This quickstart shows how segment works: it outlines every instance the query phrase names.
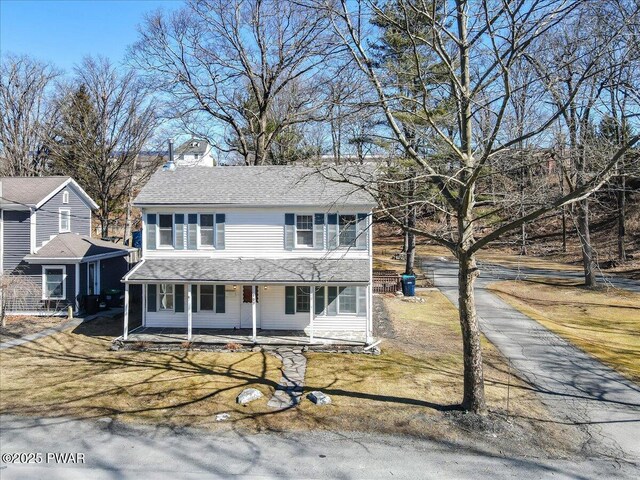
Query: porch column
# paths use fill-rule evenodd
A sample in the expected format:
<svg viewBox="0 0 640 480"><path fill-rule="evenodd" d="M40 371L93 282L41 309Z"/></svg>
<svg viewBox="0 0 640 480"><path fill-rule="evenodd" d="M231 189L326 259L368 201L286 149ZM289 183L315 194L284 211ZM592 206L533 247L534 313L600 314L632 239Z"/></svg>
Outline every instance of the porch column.
<svg viewBox="0 0 640 480"><path fill-rule="evenodd" d="M128 336L129 313L129 284L125 282L124 303L124 330L123 339L126 340Z"/></svg>
<svg viewBox="0 0 640 480"><path fill-rule="evenodd" d="M314 308L315 300L315 293L316 287L311 285L310 290L310 328L309 343L313 343L314 339L314 314L315 306Z"/></svg>
<svg viewBox="0 0 640 480"><path fill-rule="evenodd" d="M371 341L372 325L372 301L371 290L372 288L371 283L366 287L366 336L365 341L368 345Z"/></svg>
<svg viewBox="0 0 640 480"><path fill-rule="evenodd" d="M253 284L252 289L252 334L254 344L257 340L257 311L256 296L256 292L257 286Z"/></svg>
<svg viewBox="0 0 640 480"><path fill-rule="evenodd" d="M187 290L187 319L188 323L187 336L188 341L191 341L192 337L192 291L191 284L186 284L184 288Z"/></svg>
<svg viewBox="0 0 640 480"><path fill-rule="evenodd" d="M75 312L79 312L80 308L79 300L80 288L80 264L76 262L75 267L75 293L74 300L75 300L74 304Z"/></svg>

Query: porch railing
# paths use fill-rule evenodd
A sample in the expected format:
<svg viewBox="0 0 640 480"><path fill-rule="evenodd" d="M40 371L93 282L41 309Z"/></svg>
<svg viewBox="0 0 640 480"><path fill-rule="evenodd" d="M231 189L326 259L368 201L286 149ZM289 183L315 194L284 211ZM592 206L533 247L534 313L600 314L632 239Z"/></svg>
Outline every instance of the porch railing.
<svg viewBox="0 0 640 480"><path fill-rule="evenodd" d="M401 279L397 272L390 270L373 270L373 293L394 293L401 290Z"/></svg>

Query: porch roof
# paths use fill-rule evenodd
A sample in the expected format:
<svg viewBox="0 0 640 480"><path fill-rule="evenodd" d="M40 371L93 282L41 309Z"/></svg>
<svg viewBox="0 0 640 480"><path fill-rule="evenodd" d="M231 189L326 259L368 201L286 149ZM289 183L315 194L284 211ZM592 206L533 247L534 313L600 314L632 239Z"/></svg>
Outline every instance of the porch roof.
<svg viewBox="0 0 640 480"><path fill-rule="evenodd" d="M122 280L126 283L186 283L195 282L269 284L277 283L284 284L367 284L370 280L370 263L368 259L252 259L246 258L230 259L190 258L188 259L146 259L139 264Z"/></svg>
<svg viewBox="0 0 640 480"><path fill-rule="evenodd" d="M63 233L57 235L40 248L36 253L27 255L24 259L29 263L45 263L49 262L72 263L80 263L105 258L117 257L126 255L136 250L135 248L73 233Z"/></svg>

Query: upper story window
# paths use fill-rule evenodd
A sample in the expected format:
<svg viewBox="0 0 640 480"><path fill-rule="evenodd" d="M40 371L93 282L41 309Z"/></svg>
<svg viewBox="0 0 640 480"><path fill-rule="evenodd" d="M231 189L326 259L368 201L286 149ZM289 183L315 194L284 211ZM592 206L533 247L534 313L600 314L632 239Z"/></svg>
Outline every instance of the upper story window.
<svg viewBox="0 0 640 480"><path fill-rule="evenodd" d="M68 204L69 202L69 193L68 191L64 191L62 195L62 203L64 204Z"/></svg>
<svg viewBox="0 0 640 480"><path fill-rule="evenodd" d="M214 214L200 214L200 245L203 247L214 247Z"/></svg>
<svg viewBox="0 0 640 480"><path fill-rule="evenodd" d="M357 235L356 230L356 215L339 215L339 246L347 246L345 247L355 246L356 242Z"/></svg>
<svg viewBox="0 0 640 480"><path fill-rule="evenodd" d="M313 215L296 215L296 247L313 247Z"/></svg>
<svg viewBox="0 0 640 480"><path fill-rule="evenodd" d="M159 214L159 246L173 246L173 215L169 214Z"/></svg>
<svg viewBox="0 0 640 480"><path fill-rule="evenodd" d="M71 232L71 218L70 210L66 209L61 209L59 212L59 232Z"/></svg>

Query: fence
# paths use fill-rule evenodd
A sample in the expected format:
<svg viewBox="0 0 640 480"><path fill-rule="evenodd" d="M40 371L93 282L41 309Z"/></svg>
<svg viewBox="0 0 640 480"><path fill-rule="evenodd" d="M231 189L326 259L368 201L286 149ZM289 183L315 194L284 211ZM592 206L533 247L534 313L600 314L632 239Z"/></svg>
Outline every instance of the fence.
<svg viewBox="0 0 640 480"><path fill-rule="evenodd" d="M373 293L394 293L402 289L400 276L395 271L389 270L373 270Z"/></svg>

